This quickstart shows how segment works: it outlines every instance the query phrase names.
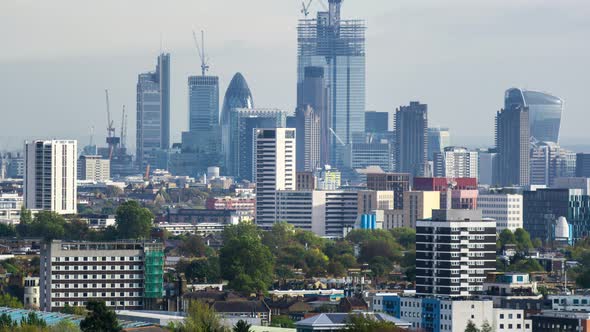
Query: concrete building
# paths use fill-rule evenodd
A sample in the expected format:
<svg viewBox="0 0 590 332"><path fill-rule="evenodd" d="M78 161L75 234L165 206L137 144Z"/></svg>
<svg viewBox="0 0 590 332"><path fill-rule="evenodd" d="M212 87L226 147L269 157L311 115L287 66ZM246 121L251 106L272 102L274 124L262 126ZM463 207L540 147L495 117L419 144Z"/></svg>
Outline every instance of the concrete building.
<svg viewBox="0 0 590 332"><path fill-rule="evenodd" d="M363 190L358 192L358 215L368 214L376 210L390 210L394 208L394 193L391 191L381 191Z"/></svg>
<svg viewBox="0 0 590 332"><path fill-rule="evenodd" d="M324 236L332 238L343 238L347 232L353 229L358 215L358 193L354 191L319 191L278 191L276 198L276 215L274 220L279 221L285 221L299 229L311 231L320 236Z"/></svg>
<svg viewBox="0 0 590 332"><path fill-rule="evenodd" d="M532 322L532 331L535 332L569 332L586 331L590 330L590 312L570 311L552 311L548 310L532 316L531 318Z"/></svg>
<svg viewBox="0 0 590 332"><path fill-rule="evenodd" d="M40 277L25 277L24 282L24 290L23 303L26 309L34 309L38 310L40 303Z"/></svg>
<svg viewBox="0 0 590 332"><path fill-rule="evenodd" d="M590 153L577 153L576 156L576 177L583 177L590 178Z"/></svg>
<svg viewBox="0 0 590 332"><path fill-rule="evenodd" d="M480 211L474 210L435 210L431 219L417 221L416 230L416 294L424 296L464 297L483 290L483 283L488 272L494 272L496 264L496 223L492 220L487 220L483 218Z"/></svg>
<svg viewBox="0 0 590 332"><path fill-rule="evenodd" d="M498 111L496 117L496 130L495 137L496 147L498 154L498 184L505 186L526 186L530 184L530 142L529 119L529 110L525 107L513 107Z"/></svg>
<svg viewBox="0 0 590 332"><path fill-rule="evenodd" d="M77 188L76 184L77 174L77 140L37 140L25 143L25 168L24 191L25 205L27 209L53 211L60 214L75 214L77 210Z"/></svg>
<svg viewBox="0 0 590 332"><path fill-rule="evenodd" d="M462 147L446 147L443 152L438 152L434 154L434 176L437 177L460 178L477 178L479 169L478 162L478 151L470 151L466 148Z"/></svg>
<svg viewBox="0 0 590 332"><path fill-rule="evenodd" d="M498 178L498 152L494 149L483 149L478 151L478 180L479 184L484 185L492 186L497 184Z"/></svg>
<svg viewBox="0 0 590 332"><path fill-rule="evenodd" d="M166 53L162 53L158 57L155 71L139 74L137 85L137 92L136 161L139 168L143 170L148 164L153 168L165 169L162 164L161 152L170 149L170 54Z"/></svg>
<svg viewBox="0 0 590 332"><path fill-rule="evenodd" d="M365 133L385 133L389 131L389 123L390 125L389 116L389 112L365 111Z"/></svg>
<svg viewBox="0 0 590 332"><path fill-rule="evenodd" d="M351 159L350 167L354 169L364 169L373 166L377 166L387 172L394 171L394 153L395 153L393 145L391 142L385 139L379 140L370 137L367 137L365 142L357 142L352 144Z"/></svg>
<svg viewBox="0 0 590 332"><path fill-rule="evenodd" d="M410 190L410 174L406 173L384 173L371 173L367 174L367 189L378 191L394 191L394 209L398 209L402 210L404 208L403 201L404 203L403 193Z"/></svg>
<svg viewBox="0 0 590 332"><path fill-rule="evenodd" d="M317 185L318 190L336 190L340 189L342 176L340 171L332 168L328 165L327 165L319 172L320 174L318 178L318 187Z"/></svg>
<svg viewBox="0 0 590 332"><path fill-rule="evenodd" d="M476 209L477 207L478 187L476 178L422 178L418 177L413 179L413 190L418 191L440 191L440 203L441 209L451 208L454 209Z"/></svg>
<svg viewBox="0 0 590 332"><path fill-rule="evenodd" d="M440 192L434 191L408 191L404 192L403 227L416 228L416 224L418 220L428 219L432 217L432 211L440 209Z"/></svg>
<svg viewBox="0 0 590 332"><path fill-rule="evenodd" d="M104 301L107 307L114 309L138 310L154 308L156 300L161 299L163 291L163 279L164 251L161 243L150 243L130 241L110 242L64 242L55 240L42 245L40 259L41 263L40 278L40 310L45 311L61 311L67 303L70 306L85 306L89 300L99 300Z"/></svg>
<svg viewBox="0 0 590 332"><path fill-rule="evenodd" d="M321 118L319 112L315 111L310 105L304 108L298 108L296 112L297 148L297 171L301 171L312 172L321 167Z"/></svg>
<svg viewBox="0 0 590 332"><path fill-rule="evenodd" d="M415 101L411 101L409 106L402 106L397 109L395 113L395 135L397 144L395 161L398 172L409 173L414 177L419 176L426 176L428 161L427 155L428 151L428 124L427 105Z"/></svg>
<svg viewBox="0 0 590 332"><path fill-rule="evenodd" d="M530 177L531 185L552 186L557 178L564 177L574 177L576 172L576 153L562 148L554 142L543 142L532 145L530 155Z"/></svg>
<svg viewBox="0 0 590 332"><path fill-rule="evenodd" d="M0 223L5 224L15 224L20 222L20 217L21 209L24 203L23 197L18 194L14 194L0 193Z"/></svg>
<svg viewBox="0 0 590 332"><path fill-rule="evenodd" d="M513 232L519 228L523 228L523 199L522 195L516 194L480 194L478 198L478 207L482 212L482 216L485 218L490 218L496 220L497 233L501 233L504 229L508 229Z"/></svg>
<svg viewBox="0 0 590 332"><path fill-rule="evenodd" d="M110 161L107 159L102 159L102 157L98 155L81 155L78 161L78 180L82 180L98 182L104 182L110 180Z"/></svg>
<svg viewBox="0 0 590 332"><path fill-rule="evenodd" d="M254 133L254 149L252 158L255 162L254 172L252 177L256 183L256 223L260 226L267 229L271 228L274 223L282 219L276 219L277 208L276 203L276 192L282 190L296 190L296 135L294 129L277 128L275 129L256 129Z"/></svg>
<svg viewBox="0 0 590 332"><path fill-rule="evenodd" d="M300 191L307 190L315 190L317 186L317 180L315 176L312 172L297 172L296 177L297 177L296 184L296 190Z"/></svg>

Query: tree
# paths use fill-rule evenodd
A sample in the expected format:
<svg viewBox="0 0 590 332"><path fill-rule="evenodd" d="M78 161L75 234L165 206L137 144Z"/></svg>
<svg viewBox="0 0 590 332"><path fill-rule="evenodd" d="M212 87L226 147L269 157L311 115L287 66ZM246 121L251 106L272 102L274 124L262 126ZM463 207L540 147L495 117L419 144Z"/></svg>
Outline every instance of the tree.
<svg viewBox="0 0 590 332"><path fill-rule="evenodd" d="M414 248L415 250L416 236L416 232L414 229L405 227L401 227L397 228L394 228L390 230L391 233L395 239L397 243L398 243L407 250Z"/></svg>
<svg viewBox="0 0 590 332"><path fill-rule="evenodd" d="M13 321L11 317L11 316L6 313L2 313L0 316L0 330L11 330L15 327L17 326L17 322Z"/></svg>
<svg viewBox="0 0 590 332"><path fill-rule="evenodd" d="M519 228L514 232L515 242L517 246L517 249L522 252L528 252L529 249L533 248L533 244L530 237L530 234L523 229Z"/></svg>
<svg viewBox="0 0 590 332"><path fill-rule="evenodd" d="M66 303L62 310L59 312L66 314L71 314L81 316L86 316L87 312L85 308L84 307L76 306L70 306L70 305Z"/></svg>
<svg viewBox="0 0 590 332"><path fill-rule="evenodd" d="M287 316L283 315L272 315L272 319L271 326L275 327L288 328L293 329L297 326L295 326L295 322Z"/></svg>
<svg viewBox="0 0 590 332"><path fill-rule="evenodd" d="M219 318L215 311L208 306L207 304L199 301L192 301L190 304L185 321L173 330L180 332L214 332L223 331L223 327Z"/></svg>
<svg viewBox="0 0 590 332"><path fill-rule="evenodd" d="M481 327L480 331L483 332L493 332L493 328L489 323L487 320L485 320Z"/></svg>
<svg viewBox="0 0 590 332"><path fill-rule="evenodd" d="M346 326L345 331L352 332L394 332L403 331L399 328L393 323L385 321L378 321L372 317L366 316L362 314L352 314L348 316L348 321Z"/></svg>
<svg viewBox="0 0 590 332"><path fill-rule="evenodd" d="M216 256L211 256L207 258L194 259L190 261L182 260L177 265L177 270L184 273L188 281L198 280L199 282L208 283L218 282L221 281L220 271L219 264L219 258Z"/></svg>
<svg viewBox="0 0 590 332"><path fill-rule="evenodd" d="M30 311L27 316L21 318L21 326L25 326L26 325L36 327L40 327L42 328L47 326L47 325L46 321L39 316L33 311Z"/></svg>
<svg viewBox="0 0 590 332"><path fill-rule="evenodd" d="M117 320L115 313L106 306L104 302L93 301L89 301L86 308L89 311L85 319L80 322L81 331L86 332L102 331L105 332L118 332L122 330Z"/></svg>
<svg viewBox="0 0 590 332"><path fill-rule="evenodd" d="M250 332L251 328L251 324L250 324L243 320L239 320L233 328L233 332Z"/></svg>
<svg viewBox="0 0 590 332"><path fill-rule="evenodd" d="M137 201L127 201L119 206L116 211L116 227L119 239L145 239L150 237L150 233L152 226L152 222L154 217L152 213L146 208L141 207Z"/></svg>
<svg viewBox="0 0 590 332"><path fill-rule="evenodd" d="M80 332L80 329L76 324L69 320L61 320L61 321L54 325L50 327L49 332Z"/></svg>
<svg viewBox="0 0 590 332"><path fill-rule="evenodd" d="M221 274L223 278L229 282L228 287L234 290L247 293L265 293L273 282L274 258L268 247L262 244L258 230L249 225L244 225L240 224L228 227L224 232L224 245L220 251L219 256Z"/></svg>
<svg viewBox="0 0 590 332"><path fill-rule="evenodd" d="M544 272L545 270L540 264L539 262L533 259L522 259L508 266L508 271L515 272L527 273L534 272Z"/></svg>
<svg viewBox="0 0 590 332"><path fill-rule="evenodd" d="M514 244L516 243L516 239L514 233L509 229L504 229L500 234L498 238L498 246L501 248L508 244Z"/></svg>
<svg viewBox="0 0 590 332"><path fill-rule="evenodd" d="M181 256L192 257L201 257L205 255L207 248L207 246L204 241L202 237L198 235L190 235L184 239L179 247L179 252Z"/></svg>
<svg viewBox="0 0 590 332"><path fill-rule="evenodd" d="M3 294L1 295L0 296L0 307L21 308L23 308L23 305L18 298L12 296L8 294Z"/></svg>
<svg viewBox="0 0 590 332"><path fill-rule="evenodd" d="M0 237L12 237L16 236L16 228L12 225L1 223L0 224Z"/></svg>
<svg viewBox="0 0 590 332"><path fill-rule="evenodd" d="M465 332L480 332L480 331L474 323L470 320L469 320L465 330Z"/></svg>

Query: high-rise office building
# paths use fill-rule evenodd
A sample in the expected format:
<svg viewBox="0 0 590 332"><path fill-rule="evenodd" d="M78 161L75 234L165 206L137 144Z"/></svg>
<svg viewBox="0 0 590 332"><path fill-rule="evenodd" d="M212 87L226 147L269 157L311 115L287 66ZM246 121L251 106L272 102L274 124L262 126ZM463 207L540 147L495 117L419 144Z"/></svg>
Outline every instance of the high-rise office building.
<svg viewBox="0 0 590 332"><path fill-rule="evenodd" d="M253 179L256 183L256 222L259 226L269 229L275 222L280 221L276 219L277 208L276 201L276 195L277 191L284 190L295 191L296 187L296 134L295 129L277 128L254 129L253 146L253 153L252 158L256 163L253 169Z"/></svg>
<svg viewBox="0 0 590 332"><path fill-rule="evenodd" d="M352 144L354 133L365 133L365 83L366 79L365 70L365 23L361 20L349 20L341 19L340 10L342 0L329 0L329 10L325 12L318 12L317 18L300 20L298 27L298 84L304 81L306 68L311 66L324 68L325 81L329 91L328 96L329 100L328 105L330 140L330 157L329 164L339 167L344 165L344 156L348 149L346 145Z"/></svg>
<svg viewBox="0 0 590 332"><path fill-rule="evenodd" d="M418 220L416 227L416 294L424 296L466 297L483 290L483 283L486 277L487 273L496 271L496 221L489 219L483 219L481 211L473 210L434 210L431 220Z"/></svg>
<svg viewBox="0 0 590 332"><path fill-rule="evenodd" d="M482 212L482 216L485 218L490 218L496 220L497 233L501 233L504 229L508 229L513 232L519 228L523 228L523 197L519 194L483 194L478 196L478 207Z"/></svg>
<svg viewBox="0 0 590 332"><path fill-rule="evenodd" d="M539 142L532 145L530 152L530 185L536 185L553 186L557 178L564 178L574 177L576 172L576 153L562 148L554 142Z"/></svg>
<svg viewBox="0 0 590 332"><path fill-rule="evenodd" d="M498 180L498 176L497 174L499 166L498 165L498 154L496 149L479 149L478 152L478 182L483 185L487 185L491 186L496 184Z"/></svg>
<svg viewBox="0 0 590 332"><path fill-rule="evenodd" d="M520 186L525 186L530 184L530 161L529 112L527 108L517 107L506 109L498 111L496 117L496 130L495 137L496 147L498 154L498 184L505 186L509 186L513 185Z"/></svg>
<svg viewBox="0 0 590 332"><path fill-rule="evenodd" d="M389 131L389 112L365 111L365 131L368 133L384 133Z"/></svg>
<svg viewBox="0 0 590 332"><path fill-rule="evenodd" d="M64 242L56 240L42 244L40 259L40 308L44 311L59 311L66 307L84 307L89 301L98 299L104 302L107 307L114 309L139 310L149 309L153 310L157 308L156 302L162 300L163 286L164 252L162 243L128 241L110 242Z"/></svg>
<svg viewBox="0 0 590 332"><path fill-rule="evenodd" d="M524 229L530 233L531 238L537 238L549 242L554 240L555 228L556 223L560 217L565 217L571 229L571 237L574 242L587 236L590 231L590 196L582 189L538 189L534 191L524 191L523 196L523 219Z"/></svg>
<svg viewBox="0 0 590 332"><path fill-rule="evenodd" d="M404 192L409 191L410 185L410 175L406 173L382 173L373 173L367 174L367 189L377 191L394 191L394 209L402 210L404 207L404 200L403 196Z"/></svg>
<svg viewBox="0 0 590 332"><path fill-rule="evenodd" d="M309 105L304 108L298 108L296 111L297 147L297 171L313 172L322 166L320 161L321 149L321 116Z"/></svg>
<svg viewBox="0 0 590 332"><path fill-rule="evenodd" d="M310 107L319 118L320 128L319 149L320 153L319 166L322 167L329 163L329 144L331 135L330 130L330 118L328 106L328 92L324 71L324 67L315 67L312 66L304 68L303 82L298 83L297 96L297 107L304 110ZM287 127L291 127L289 123ZM302 136L298 135L298 139ZM300 142L297 146L300 147Z"/></svg>
<svg viewBox="0 0 590 332"><path fill-rule="evenodd" d="M413 177L426 175L428 161L427 157L428 139L427 129L428 128L427 105L416 102L410 102L410 106L402 106L395 111L395 119L396 155L395 160L398 172L410 173Z"/></svg>
<svg viewBox="0 0 590 332"><path fill-rule="evenodd" d="M229 156L229 162L226 164L229 174L237 178L252 181L253 167L253 160L252 156L255 146L253 145L254 137L254 130L258 128L285 128L288 112L278 109L247 109L232 109L229 116L230 118L229 122L232 129L230 133Z"/></svg>
<svg viewBox="0 0 590 332"><path fill-rule="evenodd" d="M220 118L219 111L219 80L217 76L190 76L188 79L189 105L189 131L193 132L204 131L209 131L213 127L218 127Z"/></svg>
<svg viewBox="0 0 590 332"><path fill-rule="evenodd" d="M451 141L450 132L448 128L434 127L432 128L428 128L428 160L433 162L434 154L437 153L443 153L445 148L451 146Z"/></svg>
<svg viewBox="0 0 590 332"><path fill-rule="evenodd" d="M110 162L108 159L104 159L100 156L96 155L83 155L79 157L78 166L78 172L77 176L78 180L84 180L91 181L102 182L110 180Z"/></svg>
<svg viewBox="0 0 590 332"><path fill-rule="evenodd" d="M391 172L395 171L394 154L394 146L389 140L385 139L377 140L379 139L374 139L369 135L366 141L361 143L357 142L353 143L352 146L350 166L354 169L364 169L373 166L377 166L386 172Z"/></svg>
<svg viewBox="0 0 590 332"><path fill-rule="evenodd" d="M546 93L515 88L511 88L505 92L505 109L519 108L528 109L529 113L528 121L530 137L535 141L542 142L546 141L558 143L560 130L561 118L564 108L564 100Z"/></svg>
<svg viewBox="0 0 590 332"><path fill-rule="evenodd" d="M466 148L462 147L446 147L443 152L438 152L434 154L434 176L437 177L460 178L478 178L478 151L470 151Z"/></svg>
<svg viewBox="0 0 590 332"><path fill-rule="evenodd" d="M161 160L162 152L168 150L170 146L170 54L164 53L158 56L156 70L153 72L143 73L138 76L137 90L136 153L136 160L140 170L149 164L153 168L161 168L166 167Z"/></svg>
<svg viewBox="0 0 590 332"><path fill-rule="evenodd" d="M75 214L77 210L77 140L37 140L25 143L25 162L24 189L25 205L27 209L35 209L52 211L61 214Z"/></svg>
<svg viewBox="0 0 590 332"><path fill-rule="evenodd" d="M576 156L576 177L583 177L590 178L590 154L588 153L578 153Z"/></svg>

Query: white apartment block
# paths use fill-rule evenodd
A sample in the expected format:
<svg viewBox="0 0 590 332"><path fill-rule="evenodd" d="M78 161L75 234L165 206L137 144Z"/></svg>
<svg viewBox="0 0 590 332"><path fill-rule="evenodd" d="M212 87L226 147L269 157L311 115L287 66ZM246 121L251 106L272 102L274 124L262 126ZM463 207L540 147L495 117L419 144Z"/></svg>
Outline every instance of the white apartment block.
<svg viewBox="0 0 590 332"><path fill-rule="evenodd" d="M255 129L253 140L253 179L256 184L256 223L264 228L269 229L275 221L276 209L276 192L280 190L296 190L296 138L295 129L281 128L276 128L272 129Z"/></svg>
<svg viewBox="0 0 590 332"><path fill-rule="evenodd" d="M479 160L477 151L470 151L466 148L460 147L446 147L443 152L435 153L434 156L434 176L437 177L460 178L477 178L479 170L478 164Z"/></svg>
<svg viewBox="0 0 590 332"><path fill-rule="evenodd" d="M40 299L40 277L25 277L24 282L24 290L23 301L25 308L30 309L39 309Z"/></svg>
<svg viewBox="0 0 590 332"><path fill-rule="evenodd" d="M8 224L12 224L20 222L20 214L24 199L21 195L15 194L0 193L0 223Z"/></svg>
<svg viewBox="0 0 590 332"><path fill-rule="evenodd" d="M478 196L478 209L481 209L483 218L490 218L496 220L497 233L501 233L504 229L508 229L513 232L519 228L523 228L523 199L522 195L516 194L482 194Z"/></svg>
<svg viewBox="0 0 590 332"><path fill-rule="evenodd" d="M104 182L110 180L110 160L101 158L103 156L94 155L84 155L80 156L78 164L78 179L82 180L98 182Z"/></svg>
<svg viewBox="0 0 590 332"><path fill-rule="evenodd" d="M24 190L25 206L29 209L47 210L62 214L75 214L77 210L77 140L37 140L25 143L25 163Z"/></svg>

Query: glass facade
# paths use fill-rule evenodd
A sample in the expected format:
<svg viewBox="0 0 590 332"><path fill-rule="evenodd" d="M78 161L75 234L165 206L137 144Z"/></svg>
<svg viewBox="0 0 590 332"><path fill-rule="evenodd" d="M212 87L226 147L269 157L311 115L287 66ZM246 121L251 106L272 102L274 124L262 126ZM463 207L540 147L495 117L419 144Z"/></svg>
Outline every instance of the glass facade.
<svg viewBox="0 0 590 332"><path fill-rule="evenodd" d="M558 143L561 119L564 108L564 103L562 99L542 92L524 90L513 88L506 91L505 98L505 109L510 109L516 107L529 108L529 121L530 135L534 140L542 142L546 141Z"/></svg>
<svg viewBox="0 0 590 332"><path fill-rule="evenodd" d="M232 154L231 142L231 138L238 129L232 125L230 119L230 113L236 109L254 109L254 102L251 92L245 79L241 73L236 73L230 83L225 94L221 117L222 149L224 156L225 167L231 175L238 175L233 173L235 161Z"/></svg>
<svg viewBox="0 0 590 332"><path fill-rule="evenodd" d="M350 150L342 146L352 144L354 133L365 133L365 82L366 78L365 69L365 23L361 20L340 20L340 2L330 2L330 12L318 12L317 18L300 20L298 28L298 84L304 80L305 68L310 66L323 67L328 93L328 124L332 133L329 144L333 147L330 151L330 162L337 166L343 165L344 161L341 155L343 151Z"/></svg>

